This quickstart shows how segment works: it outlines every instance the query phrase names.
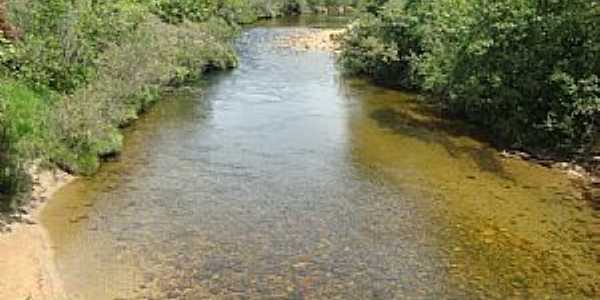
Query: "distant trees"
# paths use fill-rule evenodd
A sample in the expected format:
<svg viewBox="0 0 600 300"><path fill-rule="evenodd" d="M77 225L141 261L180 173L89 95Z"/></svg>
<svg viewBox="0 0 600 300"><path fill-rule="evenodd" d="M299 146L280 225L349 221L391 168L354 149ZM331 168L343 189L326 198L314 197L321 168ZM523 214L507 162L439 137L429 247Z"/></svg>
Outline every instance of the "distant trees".
<svg viewBox="0 0 600 300"><path fill-rule="evenodd" d="M590 151L599 141L600 111L600 1L592 0L549 1L527 0L443 0L435 1L413 0L372 0L364 6L363 15L355 22L344 38L340 62L348 72L359 73L406 88L418 89L434 95L450 112L482 125L516 147L546 149L567 153Z"/></svg>
<svg viewBox="0 0 600 300"><path fill-rule="evenodd" d="M165 20L169 22L178 22L184 19L195 21L201 21L213 16L219 16L234 23L249 23L254 22L257 18L272 17L309 12L318 7L339 6L357 6L359 0L157 0L152 3L153 10Z"/></svg>

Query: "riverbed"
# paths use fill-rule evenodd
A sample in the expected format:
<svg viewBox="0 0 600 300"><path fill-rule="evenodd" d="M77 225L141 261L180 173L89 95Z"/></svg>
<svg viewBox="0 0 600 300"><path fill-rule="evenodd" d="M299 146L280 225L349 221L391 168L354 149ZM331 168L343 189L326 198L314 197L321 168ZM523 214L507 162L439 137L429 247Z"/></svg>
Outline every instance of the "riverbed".
<svg viewBox="0 0 600 300"><path fill-rule="evenodd" d="M51 238L58 270L70 299L416 299L595 298L600 292L600 267L598 254L591 238L598 215L582 198L580 189L562 172L523 161L503 158L477 131L461 123L442 119L438 112L423 105L419 96L377 86L366 81L342 76L336 67L333 53L283 48L276 42L314 23L290 20L267 23L245 30L236 43L241 57L238 69L213 75L196 86L167 96L127 130L123 154L104 165L96 176L75 181L57 193L40 217Z"/></svg>

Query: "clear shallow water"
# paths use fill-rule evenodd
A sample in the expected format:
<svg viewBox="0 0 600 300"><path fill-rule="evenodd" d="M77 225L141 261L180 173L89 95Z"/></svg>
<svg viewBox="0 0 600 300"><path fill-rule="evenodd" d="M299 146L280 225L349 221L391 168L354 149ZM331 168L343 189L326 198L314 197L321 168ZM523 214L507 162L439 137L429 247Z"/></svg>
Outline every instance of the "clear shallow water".
<svg viewBox="0 0 600 300"><path fill-rule="evenodd" d="M568 178L556 171L519 161L502 159L497 152L475 138L463 125L440 120L406 94L338 76L332 55L320 52L299 52L274 46L274 40L299 29L289 22L248 29L239 40L240 68L212 76L201 88L167 97L127 131L125 150L118 161L107 163L95 177L80 180L62 190L43 212L42 221L49 231L56 251L56 261L70 296L76 299L329 299L545 298L590 298L597 296L600 268L591 238L597 219Z"/></svg>

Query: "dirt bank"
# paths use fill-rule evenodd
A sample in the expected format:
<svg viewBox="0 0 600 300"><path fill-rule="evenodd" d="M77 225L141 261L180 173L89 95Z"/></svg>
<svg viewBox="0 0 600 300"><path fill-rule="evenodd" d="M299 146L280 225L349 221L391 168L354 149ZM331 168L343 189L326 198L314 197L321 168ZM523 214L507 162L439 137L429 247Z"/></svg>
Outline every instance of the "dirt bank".
<svg viewBox="0 0 600 300"><path fill-rule="evenodd" d="M32 169L34 184L31 203L24 210L28 212L23 218L23 222L16 223L9 226L10 232L0 234L0 299L13 300L34 299L64 299L65 295L56 269L54 265L53 253L47 232L37 221L41 210L54 193L62 187L72 181L74 177L61 171L40 171Z"/></svg>

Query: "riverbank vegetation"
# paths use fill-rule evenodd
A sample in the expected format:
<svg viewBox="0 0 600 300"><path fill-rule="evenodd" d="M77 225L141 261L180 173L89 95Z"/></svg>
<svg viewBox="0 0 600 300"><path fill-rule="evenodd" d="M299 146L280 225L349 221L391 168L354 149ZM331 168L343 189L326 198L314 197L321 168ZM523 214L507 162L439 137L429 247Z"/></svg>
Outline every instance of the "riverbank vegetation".
<svg viewBox="0 0 600 300"><path fill-rule="evenodd" d="M419 0L369 1L343 38L340 63L347 72L364 75L401 88L417 90L429 94L448 113L478 124L487 129L491 135L510 147L533 152L566 156L589 156L600 149L600 2L587 0L558 1L504 0L498 1L460 0L423 1Z"/></svg>
<svg viewBox="0 0 600 300"><path fill-rule="evenodd" d="M162 21L149 12L148 8L132 1L113 1L109 2L52 0L54 1L8 1L8 19L20 35L18 39L3 40L0 97L0 112L2 168L3 172L0 182L3 196L7 197L30 190L25 171L32 160L37 159L59 165L75 173L90 174L98 168L99 157L119 151L122 139L119 128L134 119L148 104L157 99L161 86L176 84L199 76L203 69L232 67L235 63L235 55L227 40L233 32L222 19L214 18L198 23L184 22L176 26Z"/></svg>
<svg viewBox="0 0 600 300"><path fill-rule="evenodd" d="M131 122L158 97L165 86L176 86L198 78L207 70L234 67L237 59L230 41L239 30L239 25L253 22L259 19L318 11L328 7L356 5L352 0L129 0L106 1L86 0L79 1L61 0L0 0L0 211L15 208L27 197L32 185L27 170L34 160L49 166L57 166L76 174L90 175L98 168L101 157L118 153L122 143L120 129Z"/></svg>

